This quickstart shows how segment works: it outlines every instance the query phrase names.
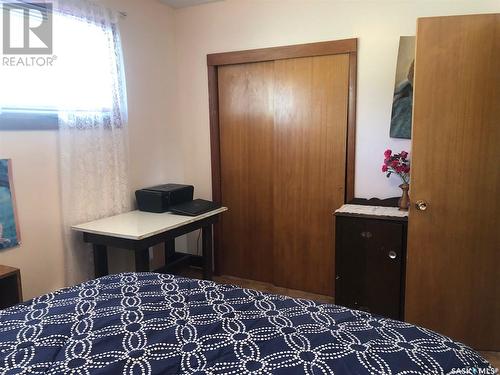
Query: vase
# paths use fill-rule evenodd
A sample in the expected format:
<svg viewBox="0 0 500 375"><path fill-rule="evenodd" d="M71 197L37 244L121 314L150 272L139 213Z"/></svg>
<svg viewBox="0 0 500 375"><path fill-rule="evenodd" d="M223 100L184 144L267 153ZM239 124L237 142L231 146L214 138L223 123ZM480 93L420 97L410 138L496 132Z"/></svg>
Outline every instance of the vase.
<svg viewBox="0 0 500 375"><path fill-rule="evenodd" d="M402 189L402 195L398 202L399 208L399 210L402 210L407 211L409 207L410 203L409 194L408 195L409 188L409 184L405 183L402 184L398 186Z"/></svg>

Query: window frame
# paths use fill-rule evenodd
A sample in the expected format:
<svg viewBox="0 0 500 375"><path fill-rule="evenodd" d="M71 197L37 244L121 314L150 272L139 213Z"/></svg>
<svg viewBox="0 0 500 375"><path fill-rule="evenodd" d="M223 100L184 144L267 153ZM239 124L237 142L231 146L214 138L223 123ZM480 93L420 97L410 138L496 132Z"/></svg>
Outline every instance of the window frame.
<svg viewBox="0 0 500 375"><path fill-rule="evenodd" d="M0 131L5 130L11 131L36 130L55 130L59 129L59 124L57 111L48 111L28 110L30 109L22 110L17 109L15 110L2 109L0 116Z"/></svg>

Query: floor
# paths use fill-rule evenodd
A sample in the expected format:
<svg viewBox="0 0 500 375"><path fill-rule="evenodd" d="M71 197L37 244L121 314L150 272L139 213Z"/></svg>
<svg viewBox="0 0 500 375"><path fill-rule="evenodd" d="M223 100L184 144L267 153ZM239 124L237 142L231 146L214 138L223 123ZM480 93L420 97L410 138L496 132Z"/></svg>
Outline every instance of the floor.
<svg viewBox="0 0 500 375"><path fill-rule="evenodd" d="M214 276L213 280L219 283L236 285L245 288L258 290L276 294L285 295L290 297L308 299L325 303L334 303L333 297L284 288L275 286L269 283L250 280L229 276ZM479 352L494 368L497 368L497 373L499 373L500 365L500 352ZM178 273L183 276L193 278L202 278L202 273L200 269L189 267L178 271Z"/></svg>
<svg viewBox="0 0 500 375"><path fill-rule="evenodd" d="M230 284L249 289L254 289L275 294L285 295L290 297L308 299L324 303L334 303L333 297L291 289L279 287L273 285L269 283L244 279L230 276L213 276L213 281L223 284ZM201 270L191 267L180 270L178 273L183 276L193 278L201 278L202 276Z"/></svg>

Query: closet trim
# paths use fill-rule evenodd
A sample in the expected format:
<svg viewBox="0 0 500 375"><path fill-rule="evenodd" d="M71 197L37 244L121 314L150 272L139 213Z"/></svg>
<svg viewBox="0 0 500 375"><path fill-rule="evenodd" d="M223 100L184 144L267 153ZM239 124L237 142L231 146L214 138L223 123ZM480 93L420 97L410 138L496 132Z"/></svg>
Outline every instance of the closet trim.
<svg viewBox="0 0 500 375"><path fill-rule="evenodd" d="M349 54L349 81L346 153L345 190L345 202L350 202L354 197L355 155L356 120L356 92L357 70L357 38L304 44L248 50L209 54L207 55L209 110L210 132L212 188L212 199L216 202L222 202L221 184L220 145L218 86L218 66L260 62L305 57L310 57L341 54ZM214 258L215 274L220 268L219 249L220 233L221 229L220 225L214 225Z"/></svg>

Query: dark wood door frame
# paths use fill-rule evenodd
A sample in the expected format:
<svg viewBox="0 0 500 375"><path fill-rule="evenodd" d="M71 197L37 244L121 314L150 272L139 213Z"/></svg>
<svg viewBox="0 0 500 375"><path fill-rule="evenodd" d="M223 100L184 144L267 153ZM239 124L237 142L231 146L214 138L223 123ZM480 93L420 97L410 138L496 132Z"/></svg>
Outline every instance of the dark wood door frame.
<svg viewBox="0 0 500 375"><path fill-rule="evenodd" d="M220 144L218 86L218 67L225 65L252 63L285 59L320 56L339 54L349 54L349 76L348 109L346 149L345 198L345 202L351 201L354 197L355 151L356 115L356 91L357 69L357 38L349 39L268 48L221 53L207 54L209 102L210 136L212 180L212 199L222 204L221 177ZM220 267L219 251L220 224L217 224L214 229L214 257L215 271L217 274Z"/></svg>

